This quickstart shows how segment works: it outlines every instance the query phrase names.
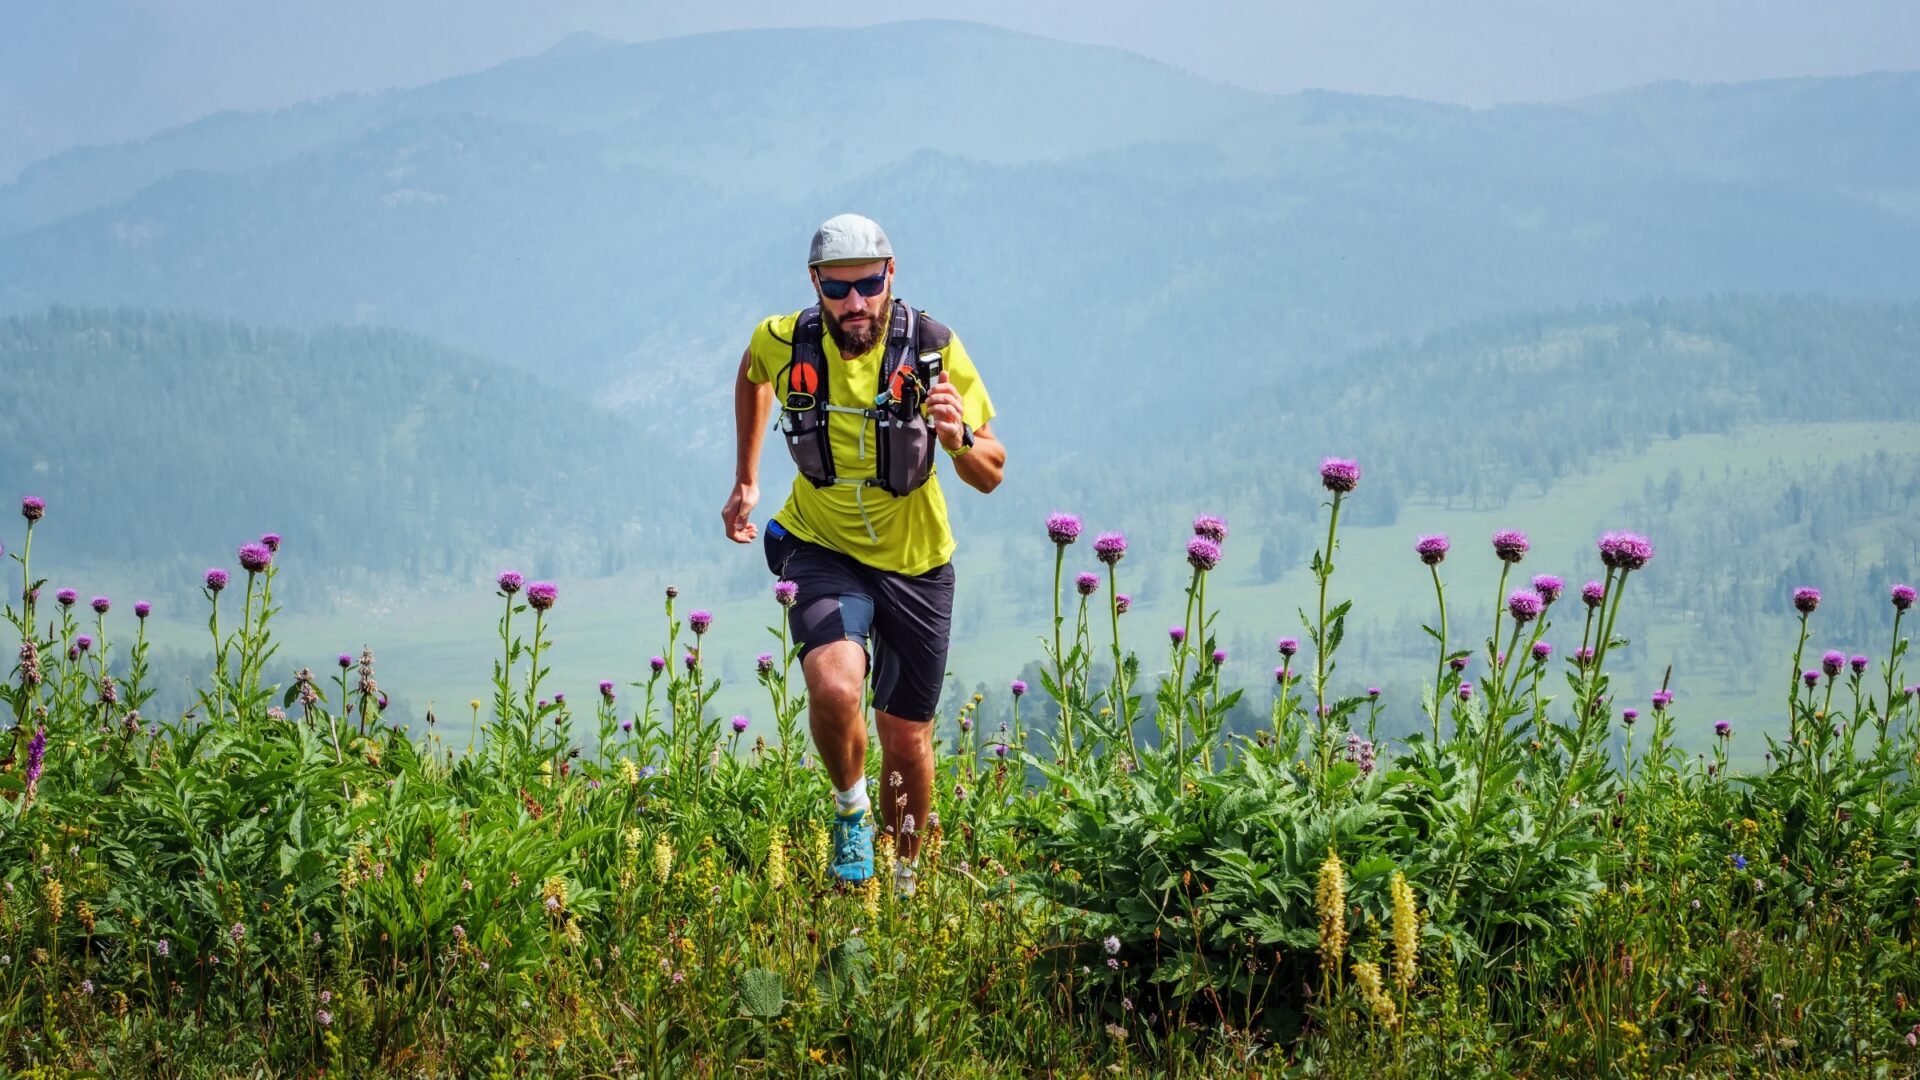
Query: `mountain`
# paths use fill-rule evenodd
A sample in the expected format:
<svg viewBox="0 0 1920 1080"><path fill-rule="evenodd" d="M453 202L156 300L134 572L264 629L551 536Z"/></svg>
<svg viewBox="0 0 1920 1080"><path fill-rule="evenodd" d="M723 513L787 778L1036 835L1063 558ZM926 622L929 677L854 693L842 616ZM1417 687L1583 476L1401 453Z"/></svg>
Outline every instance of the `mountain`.
<svg viewBox="0 0 1920 1080"><path fill-rule="evenodd" d="M517 372L400 331L334 327L298 333L160 312L59 308L0 321L0 366L9 389L0 418L0 491L46 498L50 509L37 559L44 566L102 565L145 589L187 591L205 565L230 565L236 545L269 530L282 533L309 568L285 593L311 610L326 607L334 589L376 582L426 583L452 577L483 581L508 555L546 573L611 574L641 559L686 550L687 535L677 518L650 512L654 491L671 484L678 458L631 424Z"/></svg>
<svg viewBox="0 0 1920 1080"><path fill-rule="evenodd" d="M1151 433L1155 416L1210 408L1207 387L1164 376L1172 364L1238 387L1281 385L1318 361L1469 320L1649 295L1808 292L1876 302L1920 296L1920 219L1912 211L1916 76L1894 75L1705 87L1660 86L1561 105L1475 109L1328 93L1269 96L1207 82L1135 55L961 23L901 23L861 30L750 31L623 46L591 39L426 87L319 101L275 112L217 117L128 146L57 155L0 192L0 311L25 312L53 303L127 304L288 325L389 323L522 368L573 394L607 401L659 435L717 452L728 438L728 379L753 320L807 301L799 254L814 223L851 206L880 217L897 240L901 293L952 323L984 363L1013 429L1050 457L1068 453L1115 422ZM1057 404L1101 384L1113 414L1085 423ZM862 81L845 76L846 55L887 57Z"/></svg>

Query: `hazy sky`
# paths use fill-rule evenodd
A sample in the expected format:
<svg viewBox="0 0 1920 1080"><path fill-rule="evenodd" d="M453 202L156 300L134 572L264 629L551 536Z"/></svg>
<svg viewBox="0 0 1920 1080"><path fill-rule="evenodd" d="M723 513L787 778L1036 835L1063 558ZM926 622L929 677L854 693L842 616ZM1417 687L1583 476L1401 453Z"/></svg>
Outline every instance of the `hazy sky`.
<svg viewBox="0 0 1920 1080"><path fill-rule="evenodd" d="M69 145L131 138L220 109L273 107L333 92L420 83L543 49L570 31L588 30L625 41L724 29L804 24L858 24L909 18L965 18L1055 37L1132 49L1216 79L1277 92L1316 87L1476 104L1560 99L1662 79L1727 80L1920 68L1920 4L1912 0L1369 0L976 0L970 3L899 0L884 4L795 5L791 0L733 0L704 4L584 0L0 0L0 179L24 164Z"/></svg>

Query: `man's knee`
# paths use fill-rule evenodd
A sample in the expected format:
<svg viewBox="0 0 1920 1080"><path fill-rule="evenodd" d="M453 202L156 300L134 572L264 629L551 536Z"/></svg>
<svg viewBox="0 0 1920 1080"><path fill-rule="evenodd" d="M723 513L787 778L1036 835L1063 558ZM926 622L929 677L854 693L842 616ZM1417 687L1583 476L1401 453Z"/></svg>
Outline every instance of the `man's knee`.
<svg viewBox="0 0 1920 1080"><path fill-rule="evenodd" d="M859 712L862 705L866 675L866 653L858 642L840 641L819 646L809 651L803 666L810 698L815 705L837 712Z"/></svg>
<svg viewBox="0 0 1920 1080"><path fill-rule="evenodd" d="M885 753L898 756L919 756L931 753L932 735L932 722L906 720L881 711L876 718L876 727Z"/></svg>

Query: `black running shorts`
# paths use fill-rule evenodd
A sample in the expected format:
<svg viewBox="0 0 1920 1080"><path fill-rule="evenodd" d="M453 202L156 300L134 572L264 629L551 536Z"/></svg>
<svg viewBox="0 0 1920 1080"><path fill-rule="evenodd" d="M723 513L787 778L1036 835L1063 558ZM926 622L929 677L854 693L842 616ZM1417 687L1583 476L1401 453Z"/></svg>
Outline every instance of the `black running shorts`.
<svg viewBox="0 0 1920 1080"><path fill-rule="evenodd" d="M798 596L789 613L790 627L804 655L819 645L842 640L858 641L867 654L875 708L903 719L924 722L934 718L945 675L955 578L951 562L915 577L874 568L848 556L792 536L777 520L769 520L763 536L767 563L775 576L798 584Z"/></svg>

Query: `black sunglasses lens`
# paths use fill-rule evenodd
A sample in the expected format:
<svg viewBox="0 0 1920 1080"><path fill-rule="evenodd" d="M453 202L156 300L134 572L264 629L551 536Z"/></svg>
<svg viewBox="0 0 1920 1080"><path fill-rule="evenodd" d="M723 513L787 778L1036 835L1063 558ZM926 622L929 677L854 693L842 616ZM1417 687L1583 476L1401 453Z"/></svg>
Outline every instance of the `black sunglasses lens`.
<svg viewBox="0 0 1920 1080"><path fill-rule="evenodd" d="M853 282L822 278L819 283L822 294L828 299L837 300L845 299L853 289L857 289L862 296L871 298L879 295L885 288L885 272Z"/></svg>

